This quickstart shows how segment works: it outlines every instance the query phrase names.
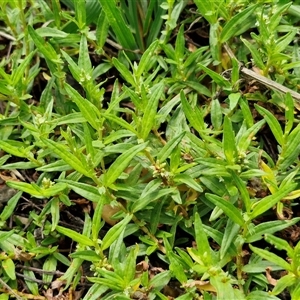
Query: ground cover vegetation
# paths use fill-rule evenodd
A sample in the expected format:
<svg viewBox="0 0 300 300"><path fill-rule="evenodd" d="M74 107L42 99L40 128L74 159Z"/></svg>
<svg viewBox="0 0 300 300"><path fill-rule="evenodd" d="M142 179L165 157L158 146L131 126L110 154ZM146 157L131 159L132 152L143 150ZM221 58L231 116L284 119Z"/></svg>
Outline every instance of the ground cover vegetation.
<svg viewBox="0 0 300 300"><path fill-rule="evenodd" d="M0 2L0 170L0 299L158 299L251 300L300 299L299 157L300 145L299 103L300 65L299 33L300 3L277 0L264 1L140 0L71 0L5 1Z"/></svg>

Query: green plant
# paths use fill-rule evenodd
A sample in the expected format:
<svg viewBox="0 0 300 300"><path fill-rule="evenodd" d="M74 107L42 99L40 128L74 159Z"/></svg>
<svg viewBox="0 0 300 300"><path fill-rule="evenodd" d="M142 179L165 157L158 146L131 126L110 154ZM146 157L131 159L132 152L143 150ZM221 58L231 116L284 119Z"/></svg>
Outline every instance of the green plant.
<svg viewBox="0 0 300 300"><path fill-rule="evenodd" d="M297 4L276 2L218 1L101 1L32 1L1 1L0 15L4 25L2 37L10 40L11 45L0 65L0 193L3 184L9 193L0 199L0 299L45 297L73 295L81 290L83 299L169 299L242 300L279 299L281 291L289 293L293 299L299 298L299 243L290 236L289 243L280 238L286 230L297 230L299 186L299 126L296 115L298 104L293 94L274 92L244 78L238 61L224 49L232 49L239 61L258 67L264 76L295 90L298 80L296 30L289 31L299 18ZM273 278L278 271L287 272L276 283ZM287 260L277 250L287 252ZM264 246L264 240L274 246Z"/></svg>

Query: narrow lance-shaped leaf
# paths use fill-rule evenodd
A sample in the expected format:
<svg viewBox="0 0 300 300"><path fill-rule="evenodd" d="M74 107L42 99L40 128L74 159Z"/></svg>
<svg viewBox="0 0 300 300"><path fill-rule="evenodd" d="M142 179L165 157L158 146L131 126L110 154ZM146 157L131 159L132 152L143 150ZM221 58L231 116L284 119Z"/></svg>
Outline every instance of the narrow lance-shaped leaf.
<svg viewBox="0 0 300 300"><path fill-rule="evenodd" d="M138 135L138 134L134 127L123 119L119 117L112 114L104 113L103 116L104 118L109 120L118 124L124 128L130 131L136 135Z"/></svg>
<svg viewBox="0 0 300 300"><path fill-rule="evenodd" d="M31 60L35 54L36 53L36 49L34 52L33 50L13 72L12 77L11 77L13 85L17 85L17 84L20 80L24 74L26 67L30 64Z"/></svg>
<svg viewBox="0 0 300 300"><path fill-rule="evenodd" d="M154 54L155 49L156 50L158 43L158 41L154 41L147 49L143 54L141 58L135 75L138 79L141 76L145 69L147 69L147 65L148 65L151 58Z"/></svg>
<svg viewBox="0 0 300 300"><path fill-rule="evenodd" d="M88 47L86 35L82 34L80 44L79 55L78 64L79 68L85 71L87 75L92 73L92 66L91 62Z"/></svg>
<svg viewBox="0 0 300 300"><path fill-rule="evenodd" d="M241 197L243 203L245 207L247 212L249 213L251 208L251 203L249 193L246 187L246 186L242 180L235 172L230 170L231 171L229 171L232 177L234 183L237 187L239 190Z"/></svg>
<svg viewBox="0 0 300 300"><path fill-rule="evenodd" d="M294 104L293 99L290 93L287 93L285 97L285 115L286 123L284 133L286 136L292 130L294 122Z"/></svg>
<svg viewBox="0 0 300 300"><path fill-rule="evenodd" d="M294 128L287 138L287 142L282 151L277 162L278 167L283 170L285 170L289 167L295 163L295 161L299 155L300 151L300 142L299 144L300 136L300 124L298 124L296 128Z"/></svg>
<svg viewBox="0 0 300 300"><path fill-rule="evenodd" d="M286 261L280 257L273 253L269 251L255 247L251 245L249 245L251 250L256 254L267 260L272 262L280 266L284 269L290 271L291 271L291 265Z"/></svg>
<svg viewBox="0 0 300 300"><path fill-rule="evenodd" d="M160 151L157 156L157 161L158 159L160 163L164 162L171 154L176 146L180 143L182 139L185 134L185 132L180 133L180 134L169 141L167 143Z"/></svg>
<svg viewBox="0 0 300 300"><path fill-rule="evenodd" d="M101 247L103 251L108 248L110 247L110 246L118 237L125 228L126 226L130 221L132 217L132 215L126 215L126 217L121 221L108 230L108 231L102 241Z"/></svg>
<svg viewBox="0 0 300 300"><path fill-rule="evenodd" d="M222 87L226 88L230 88L230 82L228 81L221 75L208 68L202 64L201 63L197 63L197 67L198 66L207 74L212 78L215 83Z"/></svg>
<svg viewBox="0 0 300 300"><path fill-rule="evenodd" d="M160 83L152 87L151 95L148 101L142 120L140 135L143 140L146 140L155 123L155 117L157 113L159 100L162 95L164 88L164 83Z"/></svg>
<svg viewBox="0 0 300 300"><path fill-rule="evenodd" d="M289 244L287 241L273 235L269 234L265 234L265 240L269 243L275 246L275 248L279 250L283 250L287 252L289 258L293 258L294 254L294 250Z"/></svg>
<svg viewBox="0 0 300 300"><path fill-rule="evenodd" d="M97 46L102 49L106 41L108 34L109 24L104 11L102 9L101 12L99 15L97 23L96 34Z"/></svg>
<svg viewBox="0 0 300 300"><path fill-rule="evenodd" d="M240 34L240 30L236 30L241 27L245 22L253 13L256 8L257 8L258 4L255 5L251 5L237 14L227 22L223 29L221 33L220 38L221 43L223 43L227 41L232 37L236 35L238 31Z"/></svg>
<svg viewBox="0 0 300 300"><path fill-rule="evenodd" d="M216 195L206 193L205 195L208 200L210 201L218 207L223 210L224 213L235 223L241 226L245 225L244 224L244 220L239 209L237 208L231 203Z"/></svg>
<svg viewBox="0 0 300 300"><path fill-rule="evenodd" d="M242 42L244 43L251 53L253 59L256 66L262 70L266 67L265 66L263 62L260 54L256 46L255 46L246 39L241 38Z"/></svg>
<svg viewBox="0 0 300 300"><path fill-rule="evenodd" d="M60 233L70 238L76 242L82 245L87 246L94 246L94 242L89 238L71 229L60 226L56 226L56 230Z"/></svg>
<svg viewBox="0 0 300 300"><path fill-rule="evenodd" d="M211 264L211 251L207 237L202 226L202 222L198 213L195 213L194 222L195 222L194 226L195 230L195 236L198 252L203 263L208 266Z"/></svg>
<svg viewBox="0 0 300 300"><path fill-rule="evenodd" d="M217 22L217 14L216 12L217 10L215 6L215 2L214 1L206 0L196 0L194 1L199 11L204 18L208 21L210 25Z"/></svg>
<svg viewBox="0 0 300 300"><path fill-rule="evenodd" d="M58 197L54 197L51 201L51 209L50 207L51 213L51 221L52 219L51 231L54 231L59 222L60 218L60 210L59 201Z"/></svg>
<svg viewBox="0 0 300 300"><path fill-rule="evenodd" d="M75 8L75 15L78 23L79 29L83 29L86 23L86 9L85 0L75 0L77 1L73 1Z"/></svg>
<svg viewBox="0 0 300 300"><path fill-rule="evenodd" d="M56 142L42 138L41 139L45 145L49 148L61 158L75 170L84 175L90 177L94 174L89 171L86 168L78 158L74 155L68 151L66 147Z"/></svg>
<svg viewBox="0 0 300 300"><path fill-rule="evenodd" d="M184 25L181 25L181 26L177 34L175 45L175 55L177 62L179 65L183 64L183 59L185 47L184 27Z"/></svg>
<svg viewBox="0 0 300 300"><path fill-rule="evenodd" d="M186 184L187 186L199 192L203 192L203 190L201 186L189 175L185 174L177 174L176 176L175 174L174 180L175 182L182 183Z"/></svg>
<svg viewBox="0 0 300 300"><path fill-rule="evenodd" d="M103 181L105 186L109 186L114 183L126 168L135 155L136 155L141 151L145 149L148 143L142 143L144 144L137 145L128 150L119 156L109 168L107 172L104 175Z"/></svg>
<svg viewBox="0 0 300 300"><path fill-rule="evenodd" d="M211 121L213 126L215 130L217 130L221 127L223 119L221 107L220 103L218 99L213 99L211 102Z"/></svg>
<svg viewBox="0 0 300 300"><path fill-rule="evenodd" d="M277 281L275 286L271 293L269 294L273 295L277 295L282 292L296 283L297 286L298 284L298 293L297 291L297 288L293 289L292 288L291 299L299 299L300 294L299 287L299 279L297 283L297 277L292 273L288 273L288 274L282 277ZM295 292L297 292L297 293L296 295Z"/></svg>
<svg viewBox="0 0 300 300"><path fill-rule="evenodd" d="M275 193L272 195L270 195L255 203L254 202L252 213L251 212L249 216L252 220L253 219L262 214L268 210L272 207L278 202L291 192L296 188L297 184L296 183L294 184L290 184L281 189L280 189Z"/></svg>
<svg viewBox="0 0 300 300"><path fill-rule="evenodd" d="M279 144L279 145L283 145L284 142L282 129L278 121L272 113L266 109L255 104L255 107L258 112L264 117L268 124L274 136Z"/></svg>
<svg viewBox="0 0 300 300"><path fill-rule="evenodd" d="M55 50L54 49L49 43L44 41L44 39L37 34L33 28L29 25L28 26L28 31L35 44L39 51L43 54L52 73L55 73L57 70L54 62L58 62L59 61L59 57Z"/></svg>
<svg viewBox="0 0 300 300"><path fill-rule="evenodd" d="M237 158L237 150L235 142L235 138L234 133L230 119L226 116L225 117L224 121L223 136L223 141L224 153L227 160L231 165L234 164Z"/></svg>
<svg viewBox="0 0 300 300"><path fill-rule="evenodd" d="M238 234L240 227L241 226L235 223L229 218L228 218L226 227L224 233L221 245L220 252L220 259L223 259L227 253L229 248L233 245L238 235Z"/></svg>
<svg viewBox="0 0 300 300"><path fill-rule="evenodd" d="M0 219L1 221L5 221L12 215L17 204L22 194L21 190L20 192L17 193L12 197L10 199L7 203L7 204L3 209L0 215Z"/></svg>
<svg viewBox="0 0 300 300"><path fill-rule="evenodd" d="M120 8L116 5L116 1L114 0L110 1L104 0L99 0L100 3L108 21L111 26L113 31L117 38L117 39L123 48L128 49L135 50L136 46L136 43L133 35L131 31L127 25L121 13ZM134 55L130 54L129 54L131 58Z"/></svg>
<svg viewBox="0 0 300 300"><path fill-rule="evenodd" d="M86 99L85 99L72 87L68 84L66 83L64 84L66 91L74 102L75 102L82 114L92 127L97 130L99 129L98 116L100 113L97 107L90 102Z"/></svg>
<svg viewBox="0 0 300 300"><path fill-rule="evenodd" d="M103 206L106 202L106 194L102 194L98 202L97 203L96 207L94 210L94 212L92 222L92 239L96 241L98 238L99 233L102 225L101 221Z"/></svg>
<svg viewBox="0 0 300 300"><path fill-rule="evenodd" d="M115 67L129 84L136 88L137 88L137 84L133 76L130 72L127 67L116 58L113 58L112 60L113 64Z"/></svg>
<svg viewBox="0 0 300 300"><path fill-rule="evenodd" d="M202 113L199 109L198 107L192 108L192 107L187 100L183 91L181 90L180 94L181 104L182 102L182 107L186 117L192 126L196 130L200 133L201 131L205 129L204 121Z"/></svg>

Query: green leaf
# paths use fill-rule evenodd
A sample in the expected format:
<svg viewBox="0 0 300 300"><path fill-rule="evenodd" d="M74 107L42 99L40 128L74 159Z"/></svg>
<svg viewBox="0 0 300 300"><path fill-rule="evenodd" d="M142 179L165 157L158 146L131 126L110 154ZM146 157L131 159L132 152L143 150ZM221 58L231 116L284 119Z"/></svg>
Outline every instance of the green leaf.
<svg viewBox="0 0 300 300"><path fill-rule="evenodd" d="M66 38L68 37L68 33L65 32L57 29L56 28L46 27L40 27L35 30L38 35L42 37L59 38Z"/></svg>
<svg viewBox="0 0 300 300"><path fill-rule="evenodd" d="M209 245L208 239L204 231L202 224L202 222L198 213L196 211L194 218L195 240L196 239L197 248L200 258L202 261L204 265L209 266L211 266L210 265L212 261L211 253L211 249Z"/></svg>
<svg viewBox="0 0 300 300"><path fill-rule="evenodd" d="M101 261L102 258L93 250L84 250L80 251L80 250L70 254L69 256L72 258L80 258L80 259L92 262L97 262Z"/></svg>
<svg viewBox="0 0 300 300"><path fill-rule="evenodd" d="M220 42L223 43L227 41L238 33L238 35L242 33L237 29L244 25L244 24L247 20L253 13L256 8L257 8L258 4L254 4L256 5L250 5L246 8L244 8L241 12L237 14L226 23L221 33L220 38ZM247 27L246 30L248 29Z"/></svg>
<svg viewBox="0 0 300 300"><path fill-rule="evenodd" d="M158 45L158 41L156 40L151 44L143 54L140 60L137 70L135 74L137 78L141 78L140 77L145 70L147 70L150 60L153 56L156 49Z"/></svg>
<svg viewBox="0 0 300 300"><path fill-rule="evenodd" d="M234 183L239 190L241 197L243 203L245 207L247 212L249 213L251 208L251 202L248 190L247 190L246 186L239 176L233 171L229 170L230 173L232 177Z"/></svg>
<svg viewBox="0 0 300 300"><path fill-rule="evenodd" d="M177 33L177 35L175 45L175 57L178 64L181 65L183 62L184 53L185 49L185 44L184 29L184 25L181 25Z"/></svg>
<svg viewBox="0 0 300 300"><path fill-rule="evenodd" d="M101 248L103 251L108 248L110 247L110 246L118 237L125 228L127 224L131 221L132 217L133 216L128 214L123 220L118 223L108 230L102 241Z"/></svg>
<svg viewBox="0 0 300 300"><path fill-rule="evenodd" d="M210 25L217 22L218 15L217 13L217 9L216 4L218 3L210 0L196 0L194 1L201 15L208 21Z"/></svg>
<svg viewBox="0 0 300 300"><path fill-rule="evenodd" d="M4 151L8 153L17 157L26 158L28 158L30 151L24 148L24 144L22 143L21 142L19 148L16 143L16 146L14 146L14 141L10 140L2 141L0 139L0 148Z"/></svg>
<svg viewBox="0 0 300 300"><path fill-rule="evenodd" d="M168 187L170 188L158 189L154 190L156 191L152 191L141 196L138 200L134 202L131 208L132 213L135 213L140 210L145 208L151 202L163 197L168 194L172 195L177 189L176 187Z"/></svg>
<svg viewBox="0 0 300 300"><path fill-rule="evenodd" d="M51 231L54 231L59 222L60 218L60 203L59 198L56 197L51 200L51 209L50 207L51 213L52 224L51 227Z"/></svg>
<svg viewBox="0 0 300 300"><path fill-rule="evenodd" d="M92 70L92 66L88 47L87 40L86 36L83 34L82 33L81 38L79 52L78 67L86 72L86 75L91 74Z"/></svg>
<svg viewBox="0 0 300 300"><path fill-rule="evenodd" d="M45 273L44 272L42 278L44 283L45 282L51 283L53 279L55 271L57 270L57 260L54 255L49 255L46 259L43 265L43 270Z"/></svg>
<svg viewBox="0 0 300 300"><path fill-rule="evenodd" d="M167 143L160 151L157 156L157 160L161 163L165 161L171 154L175 148L181 141L185 134L185 132L183 132L176 136L174 138L167 142Z"/></svg>
<svg viewBox="0 0 300 300"><path fill-rule="evenodd" d="M277 192L272 195L270 195L257 202L255 202L252 206L252 211L249 215L250 218L253 219L267 211L272 207L275 205L282 199L296 188L297 184L291 184L279 189Z"/></svg>
<svg viewBox="0 0 300 300"><path fill-rule="evenodd" d="M190 123L192 127L199 132L199 133L205 129L204 121L202 112L200 111L198 107L192 108L192 107L187 100L183 91L181 90L180 94L181 104L182 102L182 107L186 117Z"/></svg>
<svg viewBox="0 0 300 300"><path fill-rule="evenodd" d="M40 188L35 184L31 184L24 182L10 181L6 181L6 184L10 187L27 193L33 196L40 197L44 197L43 193L41 188Z"/></svg>
<svg viewBox="0 0 300 300"><path fill-rule="evenodd" d="M127 82L132 86L136 88L137 88L137 82L136 84L135 79L131 73L126 66L122 63L116 58L113 58L112 60L113 64L115 67L120 73Z"/></svg>
<svg viewBox="0 0 300 300"><path fill-rule="evenodd" d="M225 116L223 128L223 141L224 153L227 160L229 164L233 165L237 159L237 151L235 142L235 138L234 133L230 119L226 116Z"/></svg>
<svg viewBox="0 0 300 300"><path fill-rule="evenodd" d="M232 285L231 284L229 275L228 275L223 272L219 271L216 275L210 277L210 282L215 288L217 292L217 299L220 300L245 300L245 298L241 293L239 290L234 289ZM236 291L240 293L240 295L237 295Z"/></svg>
<svg viewBox="0 0 300 300"><path fill-rule="evenodd" d="M1 244L4 240L5 241L14 234L14 230L10 230L12 231L3 232L5 231L0 231L0 242Z"/></svg>
<svg viewBox="0 0 300 300"><path fill-rule="evenodd" d="M290 273L280 278L277 282L271 293L273 295L277 295L282 292L289 287L296 283L297 283L297 279L294 274ZM297 299L295 298L290 298L293 299Z"/></svg>
<svg viewBox="0 0 300 300"><path fill-rule="evenodd" d="M115 0L110 1L104 0L99 0L100 3L108 21L113 31L122 47L126 49L135 50L137 47L134 37L131 31L127 25L124 19L120 9L116 4ZM132 53L129 57L133 57Z"/></svg>
<svg viewBox="0 0 300 300"><path fill-rule="evenodd" d="M287 241L277 237L270 234L265 234L265 240L269 243L275 246L275 248L279 250L283 250L287 252L288 256L291 258L293 258L294 252L293 248L291 247Z"/></svg>
<svg viewBox="0 0 300 300"><path fill-rule="evenodd" d="M89 238L71 229L60 226L56 226L56 230L60 233L70 238L76 242L82 245L87 246L94 246L94 242Z"/></svg>
<svg viewBox="0 0 300 300"><path fill-rule="evenodd" d="M264 70L265 66L262 59L260 54L257 48L257 47L252 44L247 40L241 37L242 42L244 43L251 53L253 59L256 66L262 70Z"/></svg>
<svg viewBox="0 0 300 300"><path fill-rule="evenodd" d="M129 164L132 159L140 152L145 149L148 143L148 142L135 146L125 152L118 157L109 168L107 172L104 174L103 181L104 185L107 187L113 184L126 168Z"/></svg>
<svg viewBox="0 0 300 300"><path fill-rule="evenodd" d="M283 270L283 268L277 265L266 260L262 260L260 259L259 261L251 262L246 265L245 264L242 268L242 271L246 273L264 273L268 267L270 269L273 271L278 271Z"/></svg>
<svg viewBox="0 0 300 300"><path fill-rule="evenodd" d="M199 183L198 183L190 176L186 174L176 174L174 177L174 181L179 184L185 184L189 187L201 193L203 190Z"/></svg>
<svg viewBox="0 0 300 300"><path fill-rule="evenodd" d="M255 104L254 105L256 109L264 118L267 122L274 136L279 144L279 145L283 145L284 143L284 141L282 129L278 121L272 113L266 109Z"/></svg>
<svg viewBox="0 0 300 300"><path fill-rule="evenodd" d="M75 16L78 23L79 29L82 30L86 24L86 9L85 0L75 0L77 1L73 1L75 8Z"/></svg>
<svg viewBox="0 0 300 300"><path fill-rule="evenodd" d="M279 53L285 50L290 44L293 40L294 39L296 34L297 34L297 29L293 29L285 35L279 38L276 42L275 46L274 53Z"/></svg>
<svg viewBox="0 0 300 300"><path fill-rule="evenodd" d="M11 280L16 280L15 265L12 259L8 258L2 260L2 268L4 271L8 276Z"/></svg>
<svg viewBox="0 0 300 300"><path fill-rule="evenodd" d="M294 122L294 102L292 97L290 93L287 93L285 96L285 119L286 121L284 133L286 135L288 135L291 130L292 130Z"/></svg>
<svg viewBox="0 0 300 300"><path fill-rule="evenodd" d="M248 243L252 243L262 239L262 236L266 234L272 234L278 231L280 231L293 225L300 221L300 217L289 220L281 220L265 222L259 224L255 226L255 227L248 230L248 234L246 235L245 240Z"/></svg>
<svg viewBox="0 0 300 300"><path fill-rule="evenodd" d="M28 31L32 39L39 51L43 54L52 73L54 73L58 70L56 70L56 65L59 61L59 57L58 55L52 46L36 33L36 31L31 27L33 26L28 25Z"/></svg>
<svg viewBox="0 0 300 300"><path fill-rule="evenodd" d="M237 137L236 136L237 143L237 147L240 153L243 153L247 151L249 146L251 143L255 135L261 128L265 123L265 120L263 119L257 122L245 131L241 136Z"/></svg>
<svg viewBox="0 0 300 300"><path fill-rule="evenodd" d="M124 266L124 280L127 286L129 286L131 281L134 280L136 273L136 259L139 251L139 247L137 243L136 245L131 248L129 253L126 259Z"/></svg>
<svg viewBox="0 0 300 300"><path fill-rule="evenodd" d="M215 130L217 130L221 127L223 119L221 107L220 103L218 99L213 99L211 102L211 121L213 126Z"/></svg>
<svg viewBox="0 0 300 300"><path fill-rule="evenodd" d="M75 192L88 200L95 202L99 202L100 200L100 195L97 187L93 186L89 184L78 182L70 180L63 179L59 179L58 181L64 183L66 183L68 186L70 188Z"/></svg>
<svg viewBox="0 0 300 300"><path fill-rule="evenodd" d="M269 294L269 292L259 291L255 290L257 291L252 291L251 293L247 295L246 299L249 300L280 300L280 298L274 296Z"/></svg>
<svg viewBox="0 0 300 300"><path fill-rule="evenodd" d="M223 210L224 213L235 223L241 226L243 226L245 221L244 220L239 209L237 208L231 203L216 195L206 193L205 195L207 199L217 206L218 207Z"/></svg>
<svg viewBox="0 0 300 300"><path fill-rule="evenodd" d="M7 203L7 204L3 209L0 215L0 219L1 221L5 221L13 214L14 210L17 205L20 198L22 194L22 192L18 192L11 198L10 199Z"/></svg>
<svg viewBox="0 0 300 300"><path fill-rule="evenodd" d="M157 114L158 107L159 101L163 93L164 87L164 83L162 82L153 86L151 90L151 95L149 99L143 115L141 126L140 135L143 140L146 140L155 123L155 117Z"/></svg>
<svg viewBox="0 0 300 300"><path fill-rule="evenodd" d="M282 150L282 153L281 153L277 162L278 167L282 170L285 170L295 163L295 161L299 155L300 151L300 142L299 144L300 136L300 124L298 124L296 128L294 128L290 134L288 136L287 141L285 145Z"/></svg>
<svg viewBox="0 0 300 300"><path fill-rule="evenodd" d="M230 88L230 82L226 80L223 76L213 71L202 64L201 63L197 63L197 67L198 66L208 75L212 78L215 83L221 87L226 88Z"/></svg>
<svg viewBox="0 0 300 300"><path fill-rule="evenodd" d="M36 278L34 272L29 269L25 269L24 267L23 272L23 273L25 277L24 282L25 280L26 285L31 293L34 295L39 295L39 287L37 283L36 282ZM26 268L31 266L27 263L25 263Z"/></svg>
<svg viewBox="0 0 300 300"><path fill-rule="evenodd" d="M93 173L92 173L88 170L86 168L78 158L68 151L68 148L61 144L57 142L43 138L40 138L43 142L49 149L55 153L62 159L77 171L82 174L88 177L92 177Z"/></svg>
<svg viewBox="0 0 300 300"><path fill-rule="evenodd" d="M11 77L12 83L12 85L16 86L24 75L25 71L25 70L29 65L33 57L36 53L36 49L35 51L33 51L27 56L26 57L18 67L13 72Z"/></svg>
<svg viewBox="0 0 300 300"><path fill-rule="evenodd" d="M223 259L227 253L230 246L234 245L234 243L238 235L239 229L240 231L240 227L239 225L235 223L229 218L227 221L227 224L224 233L221 245L220 252L220 259Z"/></svg>
<svg viewBox="0 0 300 300"><path fill-rule="evenodd" d="M118 124L122 127L130 131L136 135L138 135L137 131L135 130L133 126L121 118L114 115L105 113L103 116L104 118L109 120Z"/></svg>
<svg viewBox="0 0 300 300"><path fill-rule="evenodd" d="M102 214L103 206L104 204L109 202L107 199L106 194L103 194L97 203L96 208L94 208L94 212L92 222L92 238L95 242L98 239L100 230L103 225L101 222L102 218Z"/></svg>
<svg viewBox="0 0 300 300"><path fill-rule="evenodd" d="M99 130L99 120L98 116L100 113L97 107L89 101L88 100L83 98L75 89L68 84L64 82L64 86L67 93L70 97L76 104L84 117L94 129Z"/></svg>
<svg viewBox="0 0 300 300"><path fill-rule="evenodd" d="M98 284L93 284L87 292L83 300L96 300L100 299L100 296L105 293L108 289L108 287Z"/></svg>
<svg viewBox="0 0 300 300"><path fill-rule="evenodd" d="M251 245L249 245L251 250L256 254L263 258L276 264L280 266L285 270L290 271L292 271L291 266L290 264L280 257L273 253L269 251L255 247Z"/></svg>
<svg viewBox="0 0 300 300"><path fill-rule="evenodd" d="M97 21L96 34L97 47L100 49L103 49L103 47L106 41L108 35L109 23L103 10L101 10L101 13L100 13Z"/></svg>

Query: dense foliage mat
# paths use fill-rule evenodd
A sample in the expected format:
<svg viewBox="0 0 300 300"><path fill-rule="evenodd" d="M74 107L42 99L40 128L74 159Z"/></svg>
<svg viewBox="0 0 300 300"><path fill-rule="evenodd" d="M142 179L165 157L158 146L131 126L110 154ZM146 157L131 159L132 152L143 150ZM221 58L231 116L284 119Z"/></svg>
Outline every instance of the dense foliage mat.
<svg viewBox="0 0 300 300"><path fill-rule="evenodd" d="M297 91L300 85L299 38L300 2L274 1L137 0L45 0L29 1L17 0L0 2L0 236L0 299L119 299L163 299L246 300L300 299L300 241L299 179L300 127L299 121L300 97Z"/></svg>

